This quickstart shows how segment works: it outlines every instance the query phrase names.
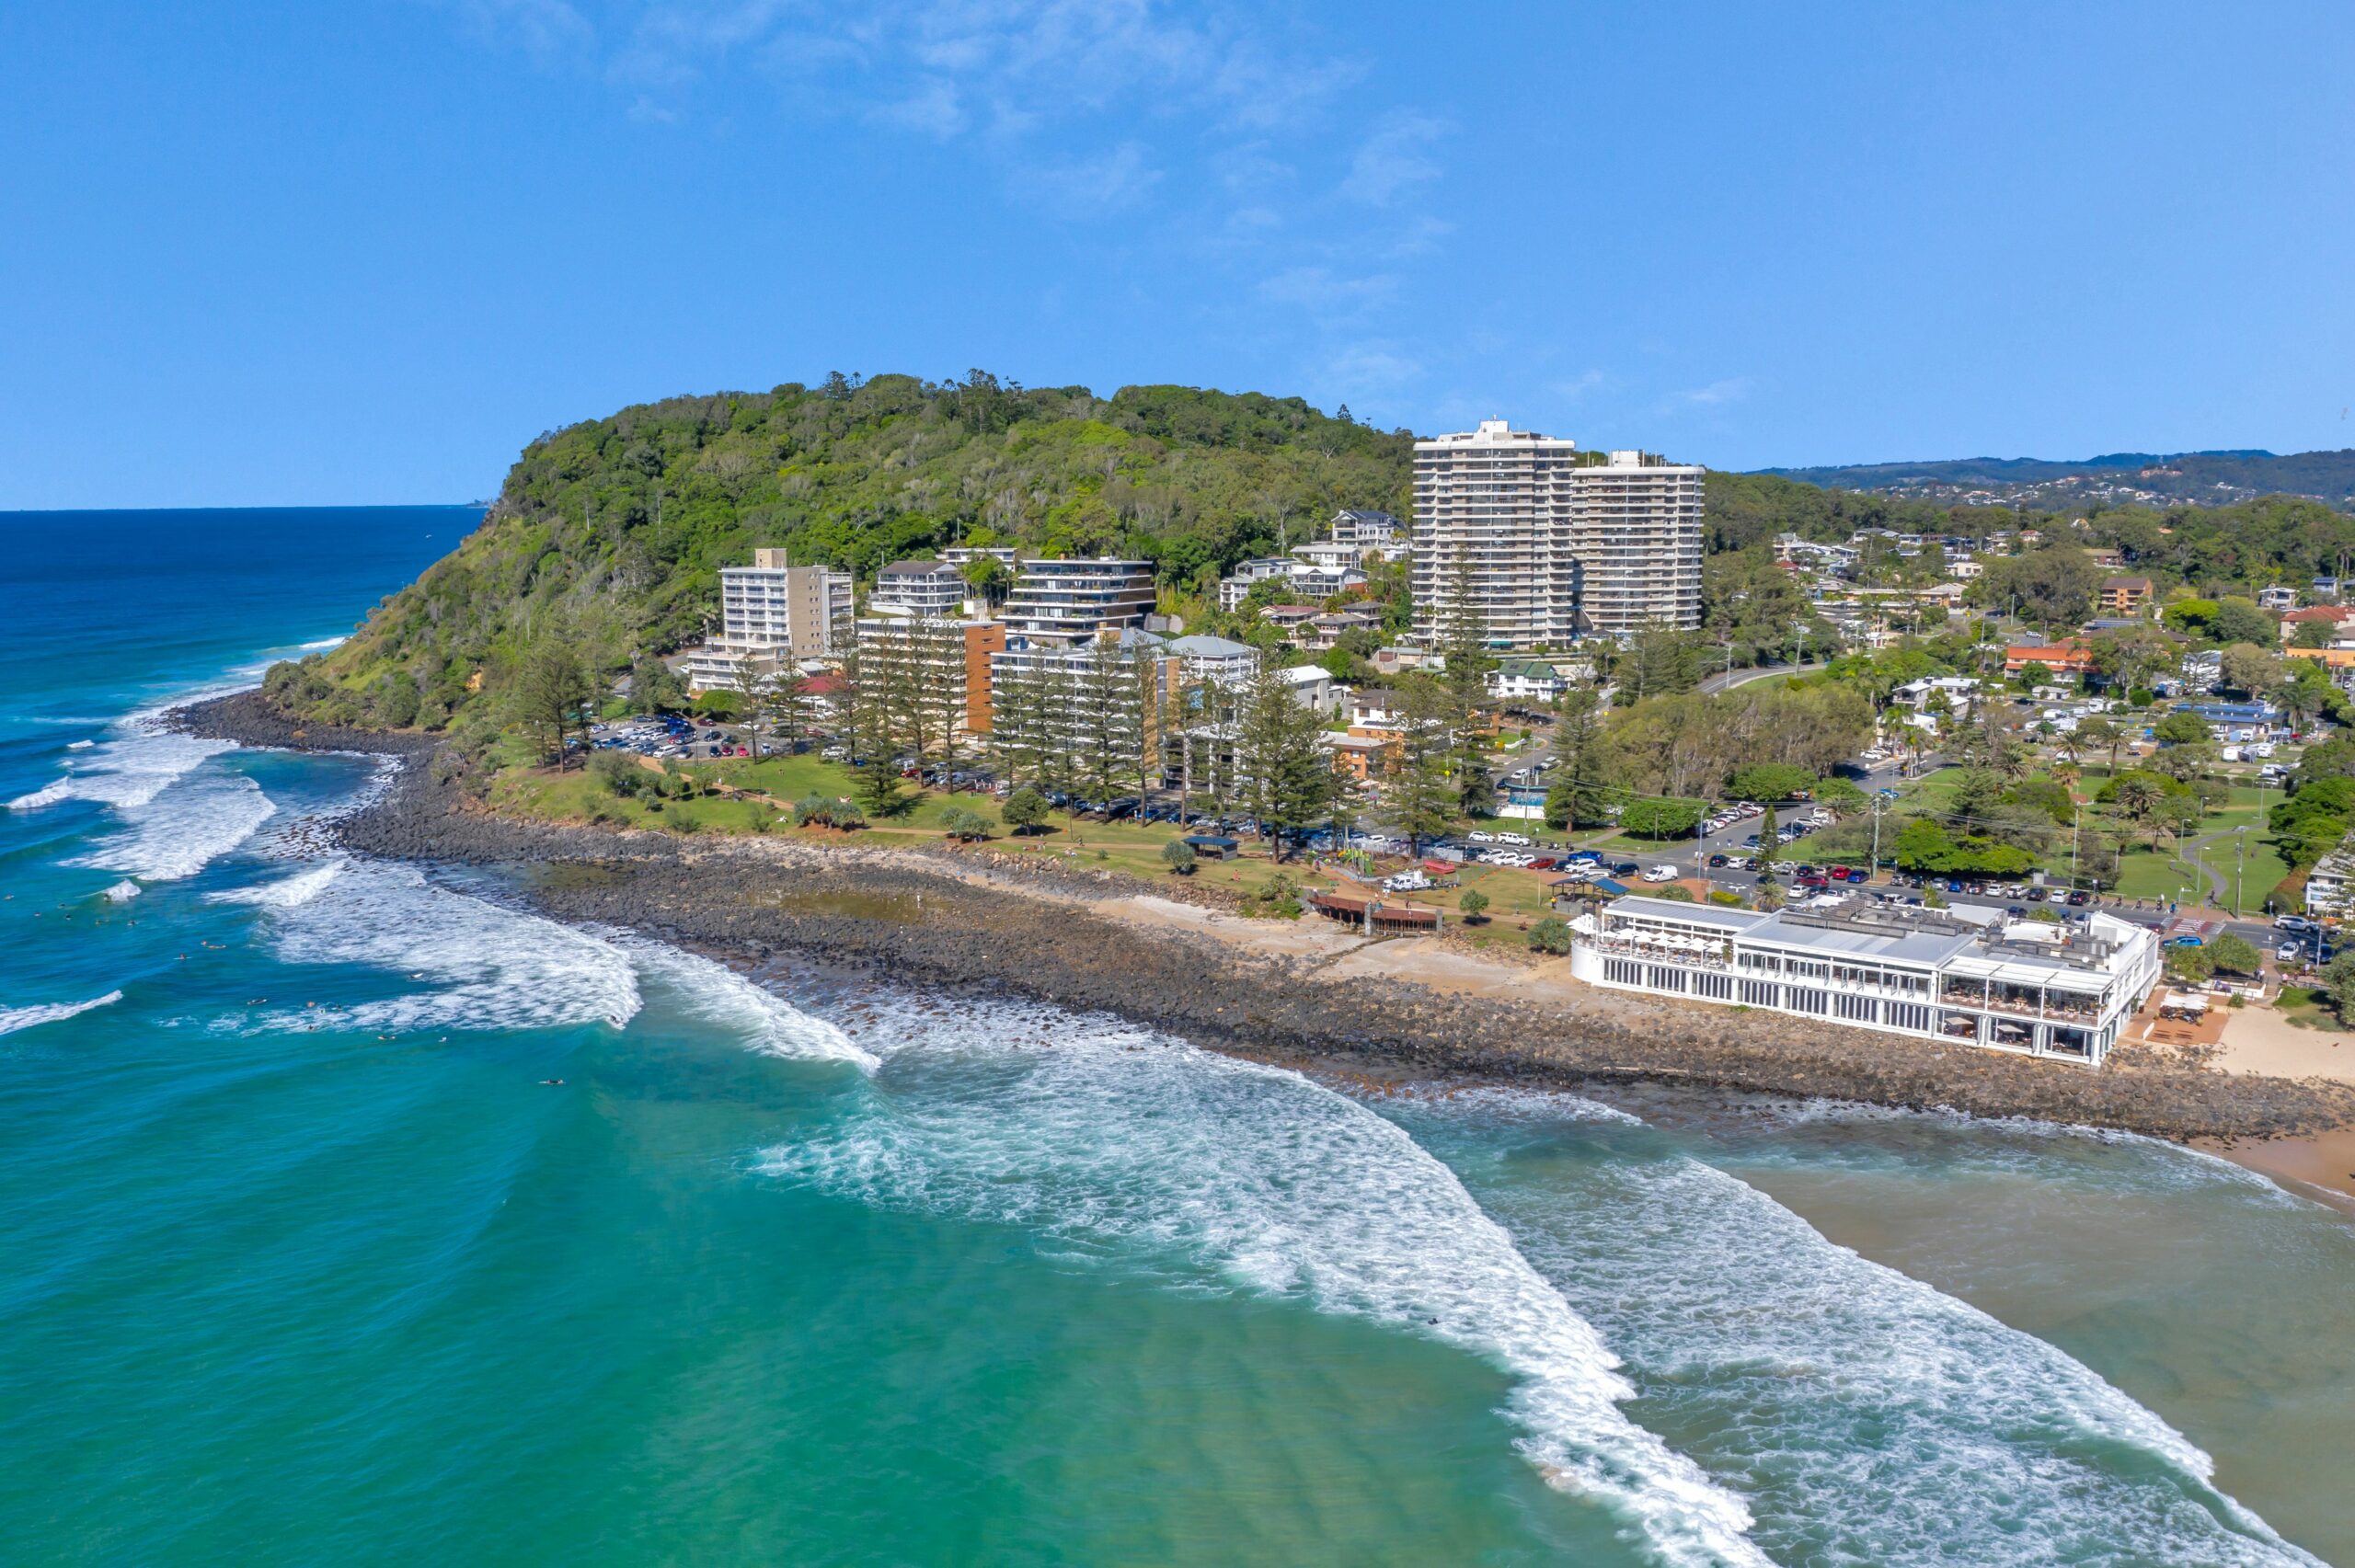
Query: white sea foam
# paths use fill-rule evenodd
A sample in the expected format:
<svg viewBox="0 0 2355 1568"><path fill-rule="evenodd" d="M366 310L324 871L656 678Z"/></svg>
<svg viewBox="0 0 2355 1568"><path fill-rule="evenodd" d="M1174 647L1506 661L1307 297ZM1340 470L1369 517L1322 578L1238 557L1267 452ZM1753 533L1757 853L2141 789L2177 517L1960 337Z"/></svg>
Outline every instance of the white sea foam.
<svg viewBox="0 0 2355 1568"><path fill-rule="evenodd" d="M85 738L69 742L66 748L67 751L77 751L92 749L96 743L92 740Z"/></svg>
<svg viewBox="0 0 2355 1568"><path fill-rule="evenodd" d="M274 881L246 887L224 890L208 895L208 902L291 908L308 902L325 890L343 870L347 862L339 857Z"/></svg>
<svg viewBox="0 0 2355 1568"><path fill-rule="evenodd" d="M118 989L97 998L75 1003L38 1004L17 1008L0 1008L0 1036L42 1024L59 1021L119 1001L123 994Z"/></svg>
<svg viewBox="0 0 2355 1568"><path fill-rule="evenodd" d="M1758 1514L1758 1544L1780 1559L1882 1564L2160 1562L2246 1565L2314 1562L2211 1483L2213 1463L2182 1435L2061 1350L1913 1279L1832 1243L1802 1219L1736 1177L1642 1138L1615 1133L1608 1153L1564 1154L1559 1136L1512 1142L1513 1122L1542 1128L1545 1108L1534 1097L1513 1104L1430 1102L1395 1112L1457 1157L1468 1186L1541 1272L1629 1359L1650 1422L1694 1434L1691 1449L1715 1473L1739 1476ZM1583 1101L1563 1105L1574 1120L1591 1121Z"/></svg>
<svg viewBox="0 0 2355 1568"><path fill-rule="evenodd" d="M197 738L156 728L152 715L140 715L121 724L112 738L65 761L70 771L49 785L8 802L11 809L31 810L81 798L121 809L144 806L209 758L235 749L231 742Z"/></svg>
<svg viewBox="0 0 2355 1568"><path fill-rule="evenodd" d="M150 882L186 879L247 840L277 808L253 780L236 773L199 774L135 806L118 809L125 828L97 841L87 852L64 863L72 865L118 871Z"/></svg>
<svg viewBox="0 0 2355 1568"><path fill-rule="evenodd" d="M1650 1550L1670 1562L1760 1563L1745 1504L1619 1410L1630 1390L1599 1336L1531 1266L1450 1172L1395 1126L1293 1072L1209 1054L1142 1030L1044 1009L983 1003L929 1014L897 1006L871 1013L851 1031L885 1059L870 1105L819 1141L770 1150L764 1169L844 1196L1021 1227L1087 1253L1110 1254L1195 1282L1304 1299L1326 1311L1376 1320L1483 1356L1516 1379L1510 1408L1525 1454L1557 1483L1609 1506Z"/></svg>
<svg viewBox="0 0 2355 1568"><path fill-rule="evenodd" d="M103 890L101 896L111 902L123 903L140 896L143 890L140 885L135 881L125 879L114 884Z"/></svg>
<svg viewBox="0 0 2355 1568"><path fill-rule="evenodd" d="M844 1060L872 1071L879 1059L833 1024L807 1014L718 962L661 944L616 934L612 938L630 955L641 979L660 987L680 1009L701 1021L737 1034L753 1049L780 1057Z"/></svg>
<svg viewBox="0 0 2355 1568"><path fill-rule="evenodd" d="M270 1021L399 1033L430 1029L511 1030L629 1020L640 1005L632 960L614 944L576 929L434 885L412 866L356 860L339 864L331 876L323 866L273 885L260 899L276 923L278 955L291 963L367 966L416 979L422 988L417 993L342 1008L273 1014Z"/></svg>

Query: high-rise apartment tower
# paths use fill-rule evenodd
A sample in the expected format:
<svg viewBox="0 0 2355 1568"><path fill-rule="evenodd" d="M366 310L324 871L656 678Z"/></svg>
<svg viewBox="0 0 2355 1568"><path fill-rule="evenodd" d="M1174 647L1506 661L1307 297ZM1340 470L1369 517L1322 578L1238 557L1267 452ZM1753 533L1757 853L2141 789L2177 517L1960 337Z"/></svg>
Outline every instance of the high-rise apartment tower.
<svg viewBox="0 0 2355 1568"><path fill-rule="evenodd" d="M1471 611L1482 620L1491 647L1514 649L1566 646L1584 634L1626 634L1647 624L1698 625L1703 470L1648 460L1641 452L1580 453L1574 441L1511 429L1503 420L1487 420L1476 429L1415 442L1412 591L1419 631L1436 632L1463 579Z"/></svg>

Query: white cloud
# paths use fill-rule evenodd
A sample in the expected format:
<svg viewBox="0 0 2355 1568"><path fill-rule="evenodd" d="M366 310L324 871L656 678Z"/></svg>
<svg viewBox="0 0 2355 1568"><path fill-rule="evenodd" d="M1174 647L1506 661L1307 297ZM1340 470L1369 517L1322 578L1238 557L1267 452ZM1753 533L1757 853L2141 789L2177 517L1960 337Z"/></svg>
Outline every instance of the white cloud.
<svg viewBox="0 0 2355 1568"><path fill-rule="evenodd" d="M1754 378L1741 376L1717 381L1701 387L1673 392L1664 400L1670 408L1694 408L1721 406L1740 401L1748 396L1754 388Z"/></svg>
<svg viewBox="0 0 2355 1568"><path fill-rule="evenodd" d="M455 0L453 6L466 31L497 47L516 46L544 63L592 47L595 40L595 28L567 0Z"/></svg>
<svg viewBox="0 0 2355 1568"><path fill-rule="evenodd" d="M1421 364L1403 352L1393 342L1372 340L1344 347L1326 366L1321 379L1342 393L1344 400L1390 393L1416 380L1423 372Z"/></svg>
<svg viewBox="0 0 2355 1568"><path fill-rule="evenodd" d="M1301 307L1314 316L1325 319L1353 315L1387 301L1396 292L1397 279L1388 275L1344 277L1323 266L1296 266L1266 279L1259 286L1259 295L1269 302Z"/></svg>
<svg viewBox="0 0 2355 1568"><path fill-rule="evenodd" d="M1455 129L1447 120L1411 113L1393 114L1358 150L1340 192L1349 199L1376 207L1389 206L1403 190L1437 177L1443 171L1430 154L1431 144Z"/></svg>
<svg viewBox="0 0 2355 1568"><path fill-rule="evenodd" d="M1603 371L1590 369L1571 379L1554 383L1550 389L1557 396L1567 400L1575 401L1608 384L1608 379Z"/></svg>
<svg viewBox="0 0 2355 1568"><path fill-rule="evenodd" d="M882 123L946 139L960 132L971 123L959 93L953 84L937 76L925 79L907 97L878 107L872 117Z"/></svg>
<svg viewBox="0 0 2355 1568"><path fill-rule="evenodd" d="M1147 167L1143 148L1130 141L1098 156L1055 164L1034 165L1017 169L1013 177L1018 191L1067 217L1086 217L1120 210L1140 201L1162 177L1160 171Z"/></svg>

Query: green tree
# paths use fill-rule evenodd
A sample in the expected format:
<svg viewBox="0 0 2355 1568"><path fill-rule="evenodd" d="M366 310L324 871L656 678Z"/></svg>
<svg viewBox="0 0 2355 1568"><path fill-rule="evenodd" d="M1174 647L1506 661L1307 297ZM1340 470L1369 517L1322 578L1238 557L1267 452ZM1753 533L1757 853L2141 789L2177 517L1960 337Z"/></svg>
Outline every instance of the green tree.
<svg viewBox="0 0 2355 1568"><path fill-rule="evenodd" d="M1459 910L1464 920L1470 923L1477 923L1482 920L1489 901L1486 896L1475 888L1462 894L1458 901Z"/></svg>
<svg viewBox="0 0 2355 1568"><path fill-rule="evenodd" d="M1161 858L1173 873L1181 876L1192 875L1198 864L1196 854L1192 848L1182 840L1171 840L1163 846Z"/></svg>
<svg viewBox="0 0 2355 1568"><path fill-rule="evenodd" d="M1538 921L1528 933L1529 946L1534 951L1551 955L1566 955L1571 951L1572 933L1567 922L1556 916L1547 916Z"/></svg>
<svg viewBox="0 0 2355 1568"><path fill-rule="evenodd" d="M1446 692L1419 673L1407 677L1398 687L1401 713L1398 771L1388 780L1385 806L1394 830L1409 840L1409 854L1419 855L1423 842L1444 832L1453 819L1455 797L1447 772L1453 745L1448 723L1453 705Z"/></svg>
<svg viewBox="0 0 2355 1568"><path fill-rule="evenodd" d="M2319 977L2329 994L2331 1006L2342 1024L2355 1024L2355 946L2337 952L2323 967Z"/></svg>
<svg viewBox="0 0 2355 1568"><path fill-rule="evenodd" d="M1322 727L1315 714L1302 704L1274 669L1263 663L1245 689L1239 740L1240 764L1246 784L1246 801L1263 835L1276 840L1284 853L1304 831L1322 820L1331 796L1334 769L1321 744Z"/></svg>
<svg viewBox="0 0 2355 1568"><path fill-rule="evenodd" d="M2216 969L2244 976L2256 976L2262 970L2262 956L2255 945L2237 934L2226 932L2206 945Z"/></svg>
<svg viewBox="0 0 2355 1568"><path fill-rule="evenodd" d="M2162 716L2153 727L2153 738L2164 743L2178 745L2203 742L2210 738L2209 725L2195 714L2178 710Z"/></svg>
<svg viewBox="0 0 2355 1568"><path fill-rule="evenodd" d="M1553 739L1554 764L1544 807L1545 823L1554 829L1599 827L1608 822L1607 808L1605 732L1597 692L1591 687L1579 687L1565 692L1559 701Z"/></svg>
<svg viewBox="0 0 2355 1568"><path fill-rule="evenodd" d="M993 825L979 812L965 807L953 807L943 812L941 821L944 830L961 842L979 841L989 838Z"/></svg>
<svg viewBox="0 0 2355 1568"><path fill-rule="evenodd" d="M1044 824L1048 818L1050 808L1047 799L1039 790L1026 785L1012 792L1001 807L1001 814L1005 823L1019 834L1026 834Z"/></svg>
<svg viewBox="0 0 2355 1568"><path fill-rule="evenodd" d="M868 817L880 819L902 816L914 807L917 795L907 787L897 761L879 753L861 761L855 770L855 786L859 800Z"/></svg>
<svg viewBox="0 0 2355 1568"><path fill-rule="evenodd" d="M809 691L809 680L790 662L776 674L765 695L764 704L775 740L787 755L798 755L807 744L812 730L814 704Z"/></svg>
<svg viewBox="0 0 2355 1568"><path fill-rule="evenodd" d="M592 688L580 645L565 631L553 631L539 637L526 648L516 670L514 692L519 718L545 738L547 753L562 767L567 761L566 738L575 728L586 729Z"/></svg>

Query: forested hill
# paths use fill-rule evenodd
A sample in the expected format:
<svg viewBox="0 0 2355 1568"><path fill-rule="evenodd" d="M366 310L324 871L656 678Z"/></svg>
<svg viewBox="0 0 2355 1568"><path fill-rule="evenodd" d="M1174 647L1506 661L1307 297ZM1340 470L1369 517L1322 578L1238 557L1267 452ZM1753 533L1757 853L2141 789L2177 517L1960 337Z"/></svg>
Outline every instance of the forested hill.
<svg viewBox="0 0 2355 1568"><path fill-rule="evenodd" d="M2059 509L2093 502L2224 505L2269 494L2318 499L2342 510L2355 510L2355 449L2280 455L2257 449L2168 454L2121 452L2078 461L1982 458L1765 470L1770 474L1821 486L1869 491L1936 501L1990 500Z"/></svg>
<svg viewBox="0 0 2355 1568"><path fill-rule="evenodd" d="M868 578L879 565L954 544L1011 544L1061 555L1112 553L1155 560L1163 583L1190 589L1247 556L1302 543L1342 506L1408 512L1412 438L1322 413L1298 399L1164 386L1126 387L1106 399L1083 387L1024 388L977 372L959 383L934 383L902 375L666 400L543 435L522 453L480 527L415 584L384 601L350 641L321 659L273 672L271 693L293 711L335 721L437 727L501 673L533 635L561 624L607 670L695 638L717 609L718 567L747 561L754 546L785 545L797 564L833 564Z"/></svg>

